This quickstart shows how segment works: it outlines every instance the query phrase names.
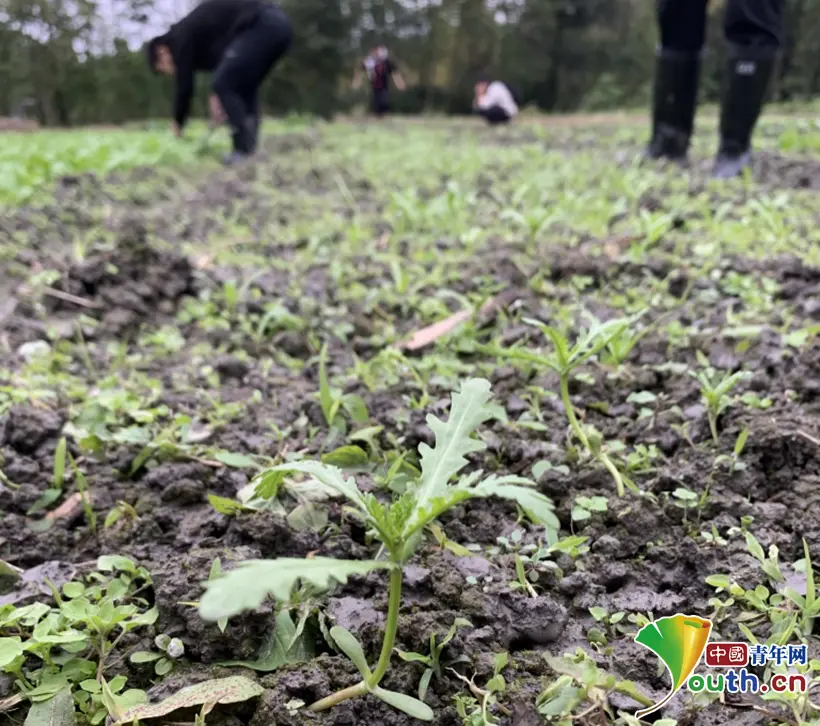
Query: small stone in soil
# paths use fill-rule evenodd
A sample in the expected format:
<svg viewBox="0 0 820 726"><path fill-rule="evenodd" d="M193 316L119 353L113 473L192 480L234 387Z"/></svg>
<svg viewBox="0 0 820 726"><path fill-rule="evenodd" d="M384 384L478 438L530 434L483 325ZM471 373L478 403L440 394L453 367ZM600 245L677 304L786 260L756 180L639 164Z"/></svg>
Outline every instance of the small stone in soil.
<svg viewBox="0 0 820 726"><path fill-rule="evenodd" d="M249 371L249 367L248 363L234 356L222 356L215 362L215 370L222 376L228 378L243 379Z"/></svg>

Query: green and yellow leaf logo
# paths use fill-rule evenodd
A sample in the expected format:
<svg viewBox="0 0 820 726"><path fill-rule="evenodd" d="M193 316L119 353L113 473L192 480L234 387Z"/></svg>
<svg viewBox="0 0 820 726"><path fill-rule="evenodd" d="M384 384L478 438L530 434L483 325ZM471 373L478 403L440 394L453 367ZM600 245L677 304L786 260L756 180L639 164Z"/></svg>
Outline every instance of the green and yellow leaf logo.
<svg viewBox="0 0 820 726"><path fill-rule="evenodd" d="M695 616L678 614L662 618L644 626L637 634L635 640L658 656L669 670L672 682L672 691L662 700L653 706L636 712L636 717L641 718L662 708L686 682L700 661L706 647L712 627L711 621Z"/></svg>

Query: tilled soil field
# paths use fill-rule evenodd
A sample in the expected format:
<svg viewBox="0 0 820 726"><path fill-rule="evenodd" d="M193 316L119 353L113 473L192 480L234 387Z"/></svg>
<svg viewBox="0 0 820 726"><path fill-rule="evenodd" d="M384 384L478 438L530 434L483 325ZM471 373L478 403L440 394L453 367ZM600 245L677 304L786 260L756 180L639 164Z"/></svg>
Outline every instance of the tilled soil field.
<svg viewBox="0 0 820 726"><path fill-rule="evenodd" d="M453 395L471 378L490 381L493 404L459 473L523 477L553 502L561 532L509 498L472 499L442 513L405 567L396 649L425 655L463 618L436 662L409 662L394 652L382 687L417 698L422 678L435 724L638 724L633 712L666 696L670 677L657 657L633 640L642 624L679 613L712 619L712 640L808 645L807 679L820 684L820 618L810 560L820 562L820 275L818 241L820 159L779 149L794 132L785 121L763 123L754 178L720 185L708 179L711 134L702 135L689 170L639 166L642 128L525 126L499 131L447 121L424 127L392 120L381 126L342 124L269 137L254 164L203 175L196 169L140 169L103 180L93 176L62 179L47 202L6 211L0 231L0 637L30 642L37 620L13 619L25 605L75 602L84 587L120 574L116 603L155 613L120 636L114 626L103 656L53 639L49 655L0 656L0 723L23 722L29 701L17 697L63 672L83 722L117 721L109 702L93 715L94 683L116 682L155 703L187 685L240 674L262 686L251 699L208 712L207 724L410 724L416 720L369 693L315 714L308 706L361 680L329 628L347 628L374 669L387 622L389 574L377 569L322 590L302 585L286 606L273 600L219 624L199 617L204 582L244 560L282 558L373 560L382 554L372 532L333 491L309 475L274 476L271 466L324 459L382 504L412 490L426 447L438 445L429 415L447 421ZM679 725L820 723L820 695L680 694L651 719ZM555 350L589 341L562 371ZM423 330L466 310L449 332ZM193 722L198 710L165 715L172 722ZM624 323L601 334L589 318Z"/></svg>

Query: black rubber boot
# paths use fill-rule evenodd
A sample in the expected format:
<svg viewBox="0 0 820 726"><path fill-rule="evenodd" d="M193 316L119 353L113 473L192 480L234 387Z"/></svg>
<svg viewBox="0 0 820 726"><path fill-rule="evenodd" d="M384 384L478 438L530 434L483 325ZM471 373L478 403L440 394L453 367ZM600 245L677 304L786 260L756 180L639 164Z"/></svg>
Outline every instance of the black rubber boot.
<svg viewBox="0 0 820 726"><path fill-rule="evenodd" d="M644 155L651 159L665 158L679 162L686 161L695 118L700 70L700 53L687 53L660 49L657 56L653 106L653 128L652 137Z"/></svg>
<svg viewBox="0 0 820 726"><path fill-rule="evenodd" d="M258 144L259 136L260 120L258 116L252 114L247 117L247 137L248 153L252 154L256 151Z"/></svg>
<svg viewBox="0 0 820 726"><path fill-rule="evenodd" d="M713 175L721 180L740 176L751 164L751 138L764 104L767 90L776 64L777 52L766 48L744 48L734 47L727 61L725 85L720 118L720 144Z"/></svg>
<svg viewBox="0 0 820 726"><path fill-rule="evenodd" d="M222 158L225 165L233 165L241 161L249 156L249 129L247 123L243 123L239 128L232 126L232 140L233 150Z"/></svg>

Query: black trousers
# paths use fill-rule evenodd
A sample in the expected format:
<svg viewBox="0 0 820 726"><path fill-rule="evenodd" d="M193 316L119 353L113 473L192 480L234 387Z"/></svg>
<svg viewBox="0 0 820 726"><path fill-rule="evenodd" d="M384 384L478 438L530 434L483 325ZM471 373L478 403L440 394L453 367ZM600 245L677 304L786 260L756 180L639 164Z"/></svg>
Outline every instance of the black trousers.
<svg viewBox="0 0 820 726"><path fill-rule="evenodd" d="M487 109L479 109L478 113L491 125L495 125L504 124L510 122L511 118L507 112L501 106L493 106Z"/></svg>
<svg viewBox="0 0 820 726"><path fill-rule="evenodd" d="M250 153L255 149L259 118L258 89L269 72L280 58L288 52L293 38L292 27L286 15L278 6L271 6L263 11L258 18L231 41L212 77L212 89L219 98L232 129L234 150L241 153Z"/></svg>
<svg viewBox="0 0 820 726"><path fill-rule="evenodd" d="M778 49L781 43L782 29L782 0L727 0L724 18L724 33L727 41L734 46ZM708 0L658 0L658 15L662 49L690 53L700 51L705 44Z"/></svg>
<svg viewBox="0 0 820 726"><path fill-rule="evenodd" d="M375 115L381 117L388 113L390 109L389 96L389 92L387 88L372 88L372 110Z"/></svg>

